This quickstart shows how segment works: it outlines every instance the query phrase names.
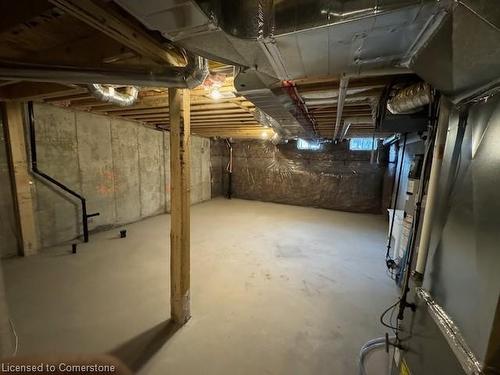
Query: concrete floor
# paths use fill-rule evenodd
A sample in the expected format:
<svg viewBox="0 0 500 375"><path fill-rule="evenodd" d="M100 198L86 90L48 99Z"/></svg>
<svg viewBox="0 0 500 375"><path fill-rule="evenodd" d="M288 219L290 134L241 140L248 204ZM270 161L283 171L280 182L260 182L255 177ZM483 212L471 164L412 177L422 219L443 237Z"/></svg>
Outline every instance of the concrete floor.
<svg viewBox="0 0 500 375"><path fill-rule="evenodd" d="M169 315L169 215L162 215L129 225L127 239L117 239L118 229L92 235L90 243L79 246L78 255L70 255L68 246L52 248L35 257L10 259L3 262L10 311L20 338L20 354L113 352L142 374L232 374L356 374L358 349L366 340L385 334L378 321L379 314L395 299L397 291L386 275L383 264L387 226L383 216L357 214L242 200L219 199L192 206L192 320L172 335L166 322Z"/></svg>

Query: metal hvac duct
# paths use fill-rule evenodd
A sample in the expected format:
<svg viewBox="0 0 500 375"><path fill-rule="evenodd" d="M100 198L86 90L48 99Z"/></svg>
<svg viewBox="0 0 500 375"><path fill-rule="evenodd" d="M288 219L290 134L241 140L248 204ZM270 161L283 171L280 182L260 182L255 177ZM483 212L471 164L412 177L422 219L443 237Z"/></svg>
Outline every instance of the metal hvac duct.
<svg viewBox="0 0 500 375"><path fill-rule="evenodd" d="M282 81L322 76L339 76L344 73L364 76L366 72L377 70L381 73L396 66L416 73L456 103L490 93L500 85L500 49L494 47L500 44L500 13L495 1L465 0L359 0L354 1L336 0L249 0L241 1L219 0L114 0L149 28L157 31L189 51L214 60L243 67ZM276 93L276 86L265 86L270 91ZM280 97L273 103L278 104L284 98ZM300 115L301 111L296 108L293 112ZM247 91L238 88L244 96ZM263 101L257 98L256 104ZM301 119L295 121L301 125Z"/></svg>
<svg viewBox="0 0 500 375"><path fill-rule="evenodd" d="M94 83L87 86L90 93L96 98L101 101L110 103L125 107L128 106L133 105L137 100L139 89L133 86L127 87L127 93L121 93L117 91L111 86L104 87L103 85Z"/></svg>
<svg viewBox="0 0 500 375"><path fill-rule="evenodd" d="M393 67L403 58L437 8L446 6L452 0L401 0L397 1L363 0L350 1L340 0L247 0L243 1L213 0L153 0L146 2L138 0L114 0L151 29L161 32L164 36L187 49L205 57L230 64L248 67L283 80L347 73L360 72L377 67Z"/></svg>
<svg viewBox="0 0 500 375"><path fill-rule="evenodd" d="M288 93L286 88L282 87L281 81L275 78L253 70L246 70L238 73L235 79L234 84L237 91L258 108L257 114L263 112L264 116L260 115L259 122L262 118L264 124L271 126L280 137L286 139L294 138L298 137L307 139L316 138L314 127L310 120L292 99Z"/></svg>
<svg viewBox="0 0 500 375"><path fill-rule="evenodd" d="M191 89L200 85L204 80L208 74L208 63L206 59L188 54L188 64L184 67L166 67L157 72L149 72L127 71L100 69L84 69L80 67L66 66L58 67L35 64L23 64L4 61L0 61L0 79L11 79L50 82L54 82L84 84L107 84L124 85L168 87L187 88Z"/></svg>
<svg viewBox="0 0 500 375"><path fill-rule="evenodd" d="M456 0L446 9L442 10L441 14L437 14L434 20L430 20L429 24L408 54L408 61L403 63L456 104L461 104L479 99L495 93L500 86L500 13L497 1L469 0Z"/></svg>
<svg viewBox="0 0 500 375"><path fill-rule="evenodd" d="M298 100L294 100L283 88L282 81L343 73L358 75L378 69L377 74L390 74L385 70L394 69L394 61L404 56L411 43L434 9L435 0L408 0L381 4L380 0L361 0L357 2L308 0L275 1L271 0L226 1L222 0L168 0L143 2L138 0L114 0L131 14L139 19L150 29L159 31L167 38L190 51L214 60L244 67L234 82L237 91L274 119L284 137L315 138L314 121ZM398 72L408 72L408 69L400 68ZM341 127L339 123L337 129L337 137Z"/></svg>

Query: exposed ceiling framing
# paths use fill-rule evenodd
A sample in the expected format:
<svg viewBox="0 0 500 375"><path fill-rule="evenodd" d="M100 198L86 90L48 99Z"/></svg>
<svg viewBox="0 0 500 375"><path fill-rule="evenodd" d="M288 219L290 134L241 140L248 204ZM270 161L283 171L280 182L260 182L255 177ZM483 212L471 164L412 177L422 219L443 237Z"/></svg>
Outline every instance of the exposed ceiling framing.
<svg viewBox="0 0 500 375"><path fill-rule="evenodd" d="M166 65L183 65L185 61L181 51L157 34L147 30L136 20L124 13L112 2L92 0L63 0L37 1L35 7L29 0L20 0L8 11L16 13L5 18L16 21L3 25L0 31L0 60L17 63L75 66L84 68L93 67L155 71ZM44 82L11 81L4 79L0 81L0 100L32 100L140 122L147 126L168 129L168 90L151 87L141 87L138 103L126 108L98 101L83 86ZM220 91L228 96L217 100L212 99L205 88L200 87L192 91L192 133L203 136L211 136L241 138L269 138L274 134L273 130L260 124L254 117L254 105L243 97L234 94L232 67L211 61L210 66L211 71L223 71L228 75ZM320 77L295 81L297 93L314 119L317 133L320 137L332 138L334 134L339 81L337 77ZM383 89L390 81L390 76L350 79L341 118L356 117L370 118ZM373 135L374 122L351 124L347 135Z"/></svg>

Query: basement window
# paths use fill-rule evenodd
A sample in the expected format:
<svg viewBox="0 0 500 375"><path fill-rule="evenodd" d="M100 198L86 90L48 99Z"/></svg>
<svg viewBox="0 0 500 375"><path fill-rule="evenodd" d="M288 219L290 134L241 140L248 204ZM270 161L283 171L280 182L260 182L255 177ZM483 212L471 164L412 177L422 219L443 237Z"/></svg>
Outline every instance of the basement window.
<svg viewBox="0 0 500 375"><path fill-rule="evenodd" d="M317 151L321 149L321 145L319 142L315 141L309 141L302 139L299 138L297 141L296 146L298 150L304 150Z"/></svg>
<svg viewBox="0 0 500 375"><path fill-rule="evenodd" d="M352 151L371 151L376 149L377 147L377 143L373 138L369 137L370 138L351 138L349 142L349 149Z"/></svg>

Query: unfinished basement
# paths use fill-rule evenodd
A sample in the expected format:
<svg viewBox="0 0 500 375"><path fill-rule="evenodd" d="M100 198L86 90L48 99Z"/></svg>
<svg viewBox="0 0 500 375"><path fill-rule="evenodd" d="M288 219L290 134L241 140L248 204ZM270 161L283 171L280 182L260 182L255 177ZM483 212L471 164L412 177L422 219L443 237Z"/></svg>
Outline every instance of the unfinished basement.
<svg viewBox="0 0 500 375"><path fill-rule="evenodd" d="M488 0L19 0L1 2L0 47L0 374L233 375L500 375L500 1Z"/></svg>

